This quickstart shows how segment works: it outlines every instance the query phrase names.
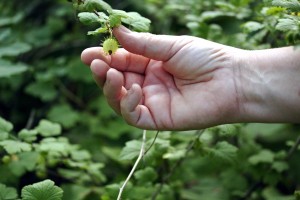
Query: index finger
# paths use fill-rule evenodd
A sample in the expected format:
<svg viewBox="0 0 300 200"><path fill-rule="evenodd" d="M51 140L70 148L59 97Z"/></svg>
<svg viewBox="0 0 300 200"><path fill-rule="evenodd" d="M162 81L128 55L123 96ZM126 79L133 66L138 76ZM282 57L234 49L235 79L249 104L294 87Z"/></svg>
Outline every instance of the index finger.
<svg viewBox="0 0 300 200"><path fill-rule="evenodd" d="M135 73L144 74L145 70L147 66L150 61L150 59L140 55L134 54L133 54L122 48L118 49L113 55L108 55L106 56L103 51L102 47L91 47L93 48L88 48L83 51L81 55L81 59L85 64L90 65L94 59L99 59L103 61L109 65L110 67L114 68L119 71L124 72L131 72Z"/></svg>

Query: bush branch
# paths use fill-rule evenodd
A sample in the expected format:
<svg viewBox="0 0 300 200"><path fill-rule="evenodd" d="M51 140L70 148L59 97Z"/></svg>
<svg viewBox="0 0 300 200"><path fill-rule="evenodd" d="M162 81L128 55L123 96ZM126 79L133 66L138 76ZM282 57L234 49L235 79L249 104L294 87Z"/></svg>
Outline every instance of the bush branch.
<svg viewBox="0 0 300 200"><path fill-rule="evenodd" d="M121 200L121 197L124 189L126 185L134 173L136 169L136 168L143 157L144 155L145 150L146 136L146 130L143 130L143 134L142 143L139 155L136 161L129 174L119 191L118 198L117 196L117 200Z"/></svg>

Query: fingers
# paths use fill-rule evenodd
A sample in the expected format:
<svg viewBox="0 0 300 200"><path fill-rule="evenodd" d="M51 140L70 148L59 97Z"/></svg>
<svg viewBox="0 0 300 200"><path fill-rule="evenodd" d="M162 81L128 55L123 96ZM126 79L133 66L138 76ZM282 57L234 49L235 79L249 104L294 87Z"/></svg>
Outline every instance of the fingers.
<svg viewBox="0 0 300 200"><path fill-rule="evenodd" d="M96 59L94 60L93 60L90 66L90 68L93 74L94 79L99 87L102 88L104 84L106 79L106 75L108 71L111 68L108 65L108 64L101 60L97 59Z"/></svg>
<svg viewBox="0 0 300 200"><path fill-rule="evenodd" d="M140 104L141 100L142 102L143 95L141 87L137 84L133 84L131 88L129 89L127 93L121 100L120 105L122 117L126 120L128 124L133 125L140 128L149 129L155 129L157 128L155 123L148 108L145 106Z"/></svg>
<svg viewBox="0 0 300 200"><path fill-rule="evenodd" d="M120 102L122 98L127 92L125 88L123 87L124 83L124 79L123 74L116 70L112 68L107 71L106 80L103 88L103 92L109 104L114 110L116 112L119 114L121 114L120 107Z"/></svg>
<svg viewBox="0 0 300 200"><path fill-rule="evenodd" d="M113 32L116 37L120 43L124 48L130 52L137 54L142 55L146 57L161 61L165 61L171 58L181 47L176 45L178 41L178 37L174 36L159 35L155 35L148 33L141 33L133 32L123 26L120 26L116 28L115 27Z"/></svg>
<svg viewBox="0 0 300 200"><path fill-rule="evenodd" d="M84 50L81 55L81 59L86 65L90 65L91 64L93 60L98 59L102 60L107 63L109 63L110 62L109 57L105 56L105 55L101 47L92 47Z"/></svg>
<svg viewBox="0 0 300 200"><path fill-rule="evenodd" d="M88 65L92 64L94 60L101 60L106 63L111 67L123 72L128 71L143 74L149 62L149 59L139 55L133 54L121 48L117 50L117 52L110 56L106 56L102 53L100 52L103 52L102 47L91 47L93 48L88 48L83 51L81 55L81 58L84 63Z"/></svg>

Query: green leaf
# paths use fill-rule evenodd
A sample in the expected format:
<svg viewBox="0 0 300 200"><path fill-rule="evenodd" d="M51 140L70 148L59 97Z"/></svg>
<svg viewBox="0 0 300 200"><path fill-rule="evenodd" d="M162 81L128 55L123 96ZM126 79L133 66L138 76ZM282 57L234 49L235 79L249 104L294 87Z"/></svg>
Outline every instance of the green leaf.
<svg viewBox="0 0 300 200"><path fill-rule="evenodd" d="M281 173L289 169L289 166L287 162L281 161L276 161L272 163L272 169L276 170L278 173Z"/></svg>
<svg viewBox="0 0 300 200"><path fill-rule="evenodd" d="M0 57L7 56L17 56L30 50L31 50L31 46L29 44L21 42L16 42L10 45L0 46Z"/></svg>
<svg viewBox="0 0 300 200"><path fill-rule="evenodd" d="M273 6L277 6L284 7L290 10L291 11L295 12L299 12L300 10L300 2L297 0L273 0L272 3Z"/></svg>
<svg viewBox="0 0 300 200"><path fill-rule="evenodd" d="M46 181L39 182L32 185L25 186L22 190L21 197L22 195L22 200L61 200L63 196L63 190L57 186L55 186L53 181L49 180L44 180Z"/></svg>
<svg viewBox="0 0 300 200"><path fill-rule="evenodd" d="M99 28L93 31L88 31L87 35L95 35L93 36L98 35L103 33L107 33L108 31L107 27L103 27Z"/></svg>
<svg viewBox="0 0 300 200"><path fill-rule="evenodd" d="M122 21L121 20L121 16L115 15L110 15L109 18L109 23L111 28L117 27L120 26Z"/></svg>
<svg viewBox="0 0 300 200"><path fill-rule="evenodd" d="M100 183L106 181L106 177L105 176L101 171L100 168L101 170L104 166L104 164L102 163L92 163L88 165L87 171L91 176L94 182L95 181L96 183Z"/></svg>
<svg viewBox="0 0 300 200"><path fill-rule="evenodd" d="M165 154L163 156L164 159L175 160L177 160L184 157L186 152L186 150L184 149L180 149L180 150L173 148L171 152L168 152Z"/></svg>
<svg viewBox="0 0 300 200"><path fill-rule="evenodd" d="M72 151L71 154L71 158L76 161L83 161L91 159L91 155L88 151L84 150L79 150L75 151Z"/></svg>
<svg viewBox="0 0 300 200"><path fill-rule="evenodd" d="M61 105L51 107L53 108L49 111L48 116L48 117L51 121L60 123L63 127L67 128L71 128L72 127L79 121L80 117L79 113L74 110L67 104L63 104Z"/></svg>
<svg viewBox="0 0 300 200"><path fill-rule="evenodd" d="M298 32L299 30L299 25L300 25L299 21L293 20L295 19L288 18L278 19L278 24L276 25L276 29L284 32L291 31L293 31Z"/></svg>
<svg viewBox="0 0 300 200"><path fill-rule="evenodd" d="M150 22L150 20L146 18L141 16L139 13L135 12L128 12L126 18L122 18L122 22L129 25L130 26L136 31L145 32L149 31L150 27L151 20Z"/></svg>
<svg viewBox="0 0 300 200"><path fill-rule="evenodd" d="M16 176L19 177L26 173L26 171L33 171L35 168L38 162L39 157L39 153L37 152L33 152L29 151L31 152L22 152L16 155L12 155L11 158L11 159L8 165L10 172Z"/></svg>
<svg viewBox="0 0 300 200"><path fill-rule="evenodd" d="M89 186L85 186L72 184L71 183L69 184L65 184L61 186L64 192L64 199L67 200L81 200L88 199L88 195L94 191L94 188L93 188Z"/></svg>
<svg viewBox="0 0 300 200"><path fill-rule="evenodd" d="M100 10L108 11L112 10L111 6L105 2L101 0L85 0L84 3L78 6L78 9L84 11L88 11L93 12L95 10L99 11Z"/></svg>
<svg viewBox="0 0 300 200"><path fill-rule="evenodd" d="M214 148L207 149L207 151L209 154L209 155L217 158L221 161L229 162L233 162L236 161L237 149L238 151L237 147L236 147L229 143L225 141L221 141L223 142L218 142Z"/></svg>
<svg viewBox="0 0 300 200"><path fill-rule="evenodd" d="M0 183L0 199L3 200L13 200L18 198L18 195L16 189L11 187L6 187L6 185Z"/></svg>
<svg viewBox="0 0 300 200"><path fill-rule="evenodd" d="M46 102L55 99L56 95L57 95L57 91L53 85L52 83L48 82L44 82L38 81L40 82L34 82L27 86L25 90L26 92L27 93L33 96L41 99L41 100Z"/></svg>
<svg viewBox="0 0 300 200"><path fill-rule="evenodd" d="M1 131L0 132L0 141L6 140L9 136L9 133Z"/></svg>
<svg viewBox="0 0 300 200"><path fill-rule="evenodd" d="M31 151L31 145L27 143L18 141L10 140L4 140L6 141L1 141L0 144L6 151L9 154L14 154L24 151Z"/></svg>
<svg viewBox="0 0 300 200"><path fill-rule="evenodd" d="M23 129L18 133L18 136L20 139L25 141L26 142L32 142L36 140L37 138L37 134L39 133L35 130L31 130Z"/></svg>
<svg viewBox="0 0 300 200"><path fill-rule="evenodd" d="M260 163L273 163L274 159L274 153L269 150L263 150L261 151L257 154L250 157L249 157L248 161L253 165L256 165Z"/></svg>
<svg viewBox="0 0 300 200"><path fill-rule="evenodd" d="M142 142L137 140L134 140L126 142L126 146L122 149L120 156L120 159L123 160L131 160L137 157L139 154L142 143Z"/></svg>
<svg viewBox="0 0 300 200"><path fill-rule="evenodd" d="M257 31L262 29L263 27L264 29L264 25L258 22L252 21L250 21L246 23L243 25L243 27L245 31L245 32L249 33Z"/></svg>
<svg viewBox="0 0 300 200"><path fill-rule="evenodd" d="M88 12L82 12L78 14L78 15L80 22L86 25L90 25L94 23L105 23L108 18L108 17L105 13L101 12L97 12L97 15L96 13Z"/></svg>
<svg viewBox="0 0 300 200"><path fill-rule="evenodd" d="M294 197L295 195L296 200L300 200L300 190L294 192Z"/></svg>
<svg viewBox="0 0 300 200"><path fill-rule="evenodd" d="M2 60L0 58L0 78L7 77L8 77L22 73L28 70L28 67L26 65L22 64L17 64L9 62L10 61Z"/></svg>
<svg viewBox="0 0 300 200"><path fill-rule="evenodd" d="M141 183L144 183L151 182L155 181L158 176L155 170L151 167L147 167L144 169L139 170L134 173L134 177Z"/></svg>
<svg viewBox="0 0 300 200"><path fill-rule="evenodd" d="M77 147L75 144L74 146L70 145L70 144L67 138L62 137L56 138L48 137L50 138L44 138L40 143L40 144L37 149L38 151L47 153L49 157L53 157L56 158L62 156L68 156L70 153L72 151L78 148Z"/></svg>
<svg viewBox="0 0 300 200"><path fill-rule="evenodd" d="M35 129L36 130L43 136L46 137L52 136L56 136L61 134L61 128L60 124L56 123L54 123L50 121L44 119L40 121L38 125Z"/></svg>
<svg viewBox="0 0 300 200"><path fill-rule="evenodd" d="M12 123L11 123L0 116L0 141L7 139L9 135L8 133L13 129L13 127Z"/></svg>

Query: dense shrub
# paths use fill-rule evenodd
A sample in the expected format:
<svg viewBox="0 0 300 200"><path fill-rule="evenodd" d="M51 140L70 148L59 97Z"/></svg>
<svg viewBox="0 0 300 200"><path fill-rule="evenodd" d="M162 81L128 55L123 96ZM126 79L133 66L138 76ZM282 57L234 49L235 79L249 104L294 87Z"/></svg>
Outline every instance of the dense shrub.
<svg viewBox="0 0 300 200"><path fill-rule="evenodd" d="M45 199L45 193L56 195L55 199L78 200L89 199L116 199L120 185L126 177L139 152L142 131L129 126L109 108L98 88L94 83L89 70L80 62L80 53L86 47L99 45L103 38L86 36L86 32L94 27L85 27L78 22L76 10L65 0L42 0L23 1L11 0L0 2L0 155L0 199ZM124 192L123 199L138 200L142 199L229 200L235 199L268 200L280 199L285 200L300 199L300 182L299 125L291 124L234 124L214 127L205 130L182 132L161 132ZM120 1L112 0L107 2L114 8L129 11L135 11L151 19L151 32L158 34L193 35L240 48L257 49L299 44L300 34L300 4L298 0L271 1L237 0L216 0L212 1L198 0L134 0ZM147 146L153 141L156 132L148 132Z"/></svg>

